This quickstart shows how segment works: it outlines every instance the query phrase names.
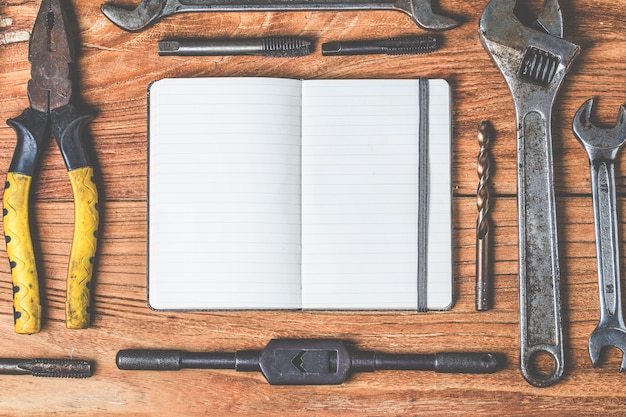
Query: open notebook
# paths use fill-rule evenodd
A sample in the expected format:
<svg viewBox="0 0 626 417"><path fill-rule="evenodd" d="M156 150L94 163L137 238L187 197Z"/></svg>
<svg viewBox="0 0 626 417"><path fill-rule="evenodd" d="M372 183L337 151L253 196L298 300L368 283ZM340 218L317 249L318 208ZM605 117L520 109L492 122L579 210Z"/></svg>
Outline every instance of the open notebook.
<svg viewBox="0 0 626 417"><path fill-rule="evenodd" d="M450 308L453 298L451 200L451 107L449 85L442 80L302 80L267 78L163 79L152 84L149 91L149 184L148 303L155 310L255 309L357 309L440 310Z"/></svg>

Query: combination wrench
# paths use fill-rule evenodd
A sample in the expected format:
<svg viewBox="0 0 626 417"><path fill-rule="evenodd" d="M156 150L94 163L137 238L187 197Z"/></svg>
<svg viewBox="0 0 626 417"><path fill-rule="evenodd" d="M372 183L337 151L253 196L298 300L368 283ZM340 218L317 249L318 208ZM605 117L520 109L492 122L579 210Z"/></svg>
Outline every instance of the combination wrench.
<svg viewBox="0 0 626 417"><path fill-rule="evenodd" d="M135 9L130 10L111 4L102 4L101 9L105 16L115 24L128 31L138 31L165 17L184 12L218 11L223 12L246 11L336 11L359 10L392 10L404 12L420 27L424 29L440 31L450 29L458 26L460 22L454 19L436 14L432 11L431 0L143 0Z"/></svg>
<svg viewBox="0 0 626 417"><path fill-rule="evenodd" d="M588 154L591 171L592 197L594 210L594 221L598 270L600 310L600 320L589 339L589 355L594 366L599 365L600 353L604 347L613 346L626 353L626 329L622 313L620 281L620 264L614 163L618 153L626 141L626 108L621 106L616 125L612 128L600 128L593 125L590 119L594 100L590 99L582 105L575 115L572 125L575 135ZM626 356L623 355L620 372L626 370Z"/></svg>
<svg viewBox="0 0 626 417"><path fill-rule="evenodd" d="M538 18L530 28L525 25L515 16L516 0L491 0L483 12L479 24L479 35L484 47L498 67L505 79L513 96L517 121L518 211L519 224L520 334L520 370L525 379L534 386L543 387L553 385L561 379L564 369L564 355L560 308L560 278L552 155L551 114L556 95L566 74L579 51L579 47L563 39L562 15L557 0L546 0ZM537 371L538 359L546 355L551 358L553 366L548 373Z"/></svg>

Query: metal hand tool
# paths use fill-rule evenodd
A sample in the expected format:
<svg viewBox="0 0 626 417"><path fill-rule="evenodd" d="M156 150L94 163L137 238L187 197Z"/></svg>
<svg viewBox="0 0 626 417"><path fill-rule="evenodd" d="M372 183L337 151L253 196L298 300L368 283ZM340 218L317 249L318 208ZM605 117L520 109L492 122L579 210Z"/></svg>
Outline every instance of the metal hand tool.
<svg viewBox="0 0 626 417"><path fill-rule="evenodd" d="M605 129L594 126L590 119L594 100L590 99L581 106L574 117L573 128L575 135L588 154L590 163L598 269L600 312L600 320L589 339L589 353L594 366L598 365L601 351L604 347L613 346L618 348L626 355L626 329L622 313L620 281L620 266L615 176L614 163L618 153L626 141L626 108L620 108L617 124L612 128ZM626 370L626 356L623 356L620 372Z"/></svg>
<svg viewBox="0 0 626 417"><path fill-rule="evenodd" d="M271 385L321 385L340 384L346 381L352 372L373 372L377 370L427 370L443 373L494 373L503 365L503 359L498 355L487 353L460 352L429 354L387 354L355 350L343 341L334 339L273 339L263 350L239 351L235 353L213 352L203 352L199 353L174 350L123 350L118 352L116 360L119 369L128 370L179 370L185 368L210 369L233 369L246 372L261 372Z"/></svg>
<svg viewBox="0 0 626 417"><path fill-rule="evenodd" d="M268 38L246 39L219 39L205 40L201 39L183 40L169 40L159 41L158 46L158 52L160 56L214 56L250 55L279 58L290 57L300 57L310 54L312 50L312 45L311 41L301 38L295 37L266 37Z"/></svg>
<svg viewBox="0 0 626 417"><path fill-rule="evenodd" d="M73 56L72 39L67 32L67 21L62 9L60 0L43 0L32 33L29 52L32 79L28 82L28 95L31 105L20 116L6 122L17 132L17 143L7 177L4 195L4 229L13 282L15 329L17 333L29 334L39 332L41 325L41 311L38 276L29 224L29 198L32 179L50 131L54 134L68 170L74 197L74 232L68 267L66 313L66 324L68 328L86 328L90 323L90 287L97 239L96 235L99 221L97 206L98 198L92 167L82 141L82 133L91 116L82 114L78 108L70 102L72 95L72 84L69 78Z"/></svg>
<svg viewBox="0 0 626 417"><path fill-rule="evenodd" d="M102 12L114 23L127 31L138 31L163 18L174 14L186 12L217 11L223 12L246 11L336 11L359 10L393 10L403 12L410 16L417 25L425 29L434 30L444 30L456 27L461 23L456 20L433 13L430 0L252 0L142 0L137 8L129 10L110 4L101 5Z"/></svg>
<svg viewBox="0 0 626 417"><path fill-rule="evenodd" d="M91 376L93 372L93 363L89 361L69 359L46 359L48 358L26 359L0 358L0 375L30 375L38 377L75 378L86 378Z"/></svg>
<svg viewBox="0 0 626 417"><path fill-rule="evenodd" d="M322 44L322 55L327 56L361 55L372 54L403 55L414 55L435 52L439 46L439 41L437 37L431 36L407 36L388 39L378 40L366 40L342 42L331 42Z"/></svg>
<svg viewBox="0 0 626 417"><path fill-rule="evenodd" d="M477 190L477 204L478 214L476 232L476 287L475 302L477 311L485 311L490 308L490 300L489 257L491 237L491 219L490 214L491 206L490 199L491 155L490 148L495 135L493 127L491 123L487 121L482 121L478 128L478 140L480 147L477 159L477 171L479 179L479 184Z"/></svg>
<svg viewBox="0 0 626 417"><path fill-rule="evenodd" d="M479 34L483 45L501 71L512 93L517 117L518 205L519 227L520 323L520 370L530 384L541 387L552 385L561 379L564 368L564 356L560 312L560 280L552 157L551 112L556 95L566 74L579 51L579 47L563 39L562 18L557 0L546 0L538 18L532 28L525 25L514 15L516 0L491 0L480 19ZM551 357L554 365L547 376L535 369L537 358L545 355Z"/></svg>

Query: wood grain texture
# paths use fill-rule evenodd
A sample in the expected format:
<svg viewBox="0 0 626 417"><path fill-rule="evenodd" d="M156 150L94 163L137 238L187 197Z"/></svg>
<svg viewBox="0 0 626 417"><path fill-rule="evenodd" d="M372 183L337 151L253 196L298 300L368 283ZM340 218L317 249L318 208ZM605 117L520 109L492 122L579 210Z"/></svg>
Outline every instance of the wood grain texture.
<svg viewBox="0 0 626 417"><path fill-rule="evenodd" d="M77 78L82 101L97 116L88 128L99 186L102 217L95 281L93 325L85 331L64 329L65 278L73 225L73 207L69 180L56 144L51 139L34 186L33 232L40 270L44 313L43 331L33 336L23 336L13 333L10 271L4 246L0 251L0 353L7 357L74 357L97 362L93 378L77 381L0 375L0 415L15 416L52 415L195 416L417 416L482 415L541 416L624 415L626 411L625 377L618 372L622 352L610 348L601 367L593 369L587 353L587 340L599 317L593 220L587 156L571 132L571 117L587 98L598 97L595 120L612 125L626 91L626 35L623 10L613 0L562 1L566 38L582 46L582 51L565 83L555 107L553 131L561 261L563 317L567 365L564 381L553 387L540 390L525 383L518 370L518 308L515 122L513 103L503 79L480 44L477 31L478 19L488 0L443 0L433 2L437 11L464 19L461 27L442 33L444 44L438 53L420 56L322 57L318 49L321 42L425 33L399 12L199 13L173 16L140 33L127 33L112 25L99 11L101 0L66 1L74 7L80 44ZM155 313L146 306L147 153L146 94L150 82L166 77L206 77L210 76L265 76L307 78L446 78L453 88L454 133L453 164L456 304L450 312L427 314L381 312L353 313L260 312ZM334 337L352 340L362 349L425 353L448 350L494 351L507 355L506 369L494 375L457 375L390 371L355 375L347 384L328 387L270 387L260 374L225 371L133 372L116 370L115 352L127 348L177 348L191 351L257 349L276 337ZM490 118L498 133L493 145L494 309L481 313L474 312L477 125ZM313 38L319 46L315 54L297 59L264 59L256 57L157 57L157 40L175 37L257 37L270 35L295 35ZM17 116L27 106L26 87L30 74L27 43L0 45L0 121ZM0 16L12 18L12 25L0 31L31 30L39 1L0 1ZM0 124L0 179L5 177L15 145L14 130ZM626 158L620 158L617 169L620 234L626 237ZM138 1L120 0L120 4L135 5Z"/></svg>

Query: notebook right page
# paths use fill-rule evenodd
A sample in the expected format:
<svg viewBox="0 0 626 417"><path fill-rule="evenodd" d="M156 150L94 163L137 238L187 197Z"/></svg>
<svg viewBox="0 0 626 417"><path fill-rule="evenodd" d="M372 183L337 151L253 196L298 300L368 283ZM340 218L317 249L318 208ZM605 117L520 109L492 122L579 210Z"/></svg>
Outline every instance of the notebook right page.
<svg viewBox="0 0 626 417"><path fill-rule="evenodd" d="M417 309L418 146L420 119L418 80L313 80L303 82L302 153L302 268L303 309ZM448 84L441 80L429 81L431 100L429 110L431 166L436 165L430 172L432 197L429 204L428 309L443 309L450 306L452 299L452 277L450 203L450 113ZM435 133L446 123L443 142ZM446 103L433 105L433 98L443 96ZM445 117L443 121L437 118L442 109ZM437 201L441 197L445 200L442 207Z"/></svg>

